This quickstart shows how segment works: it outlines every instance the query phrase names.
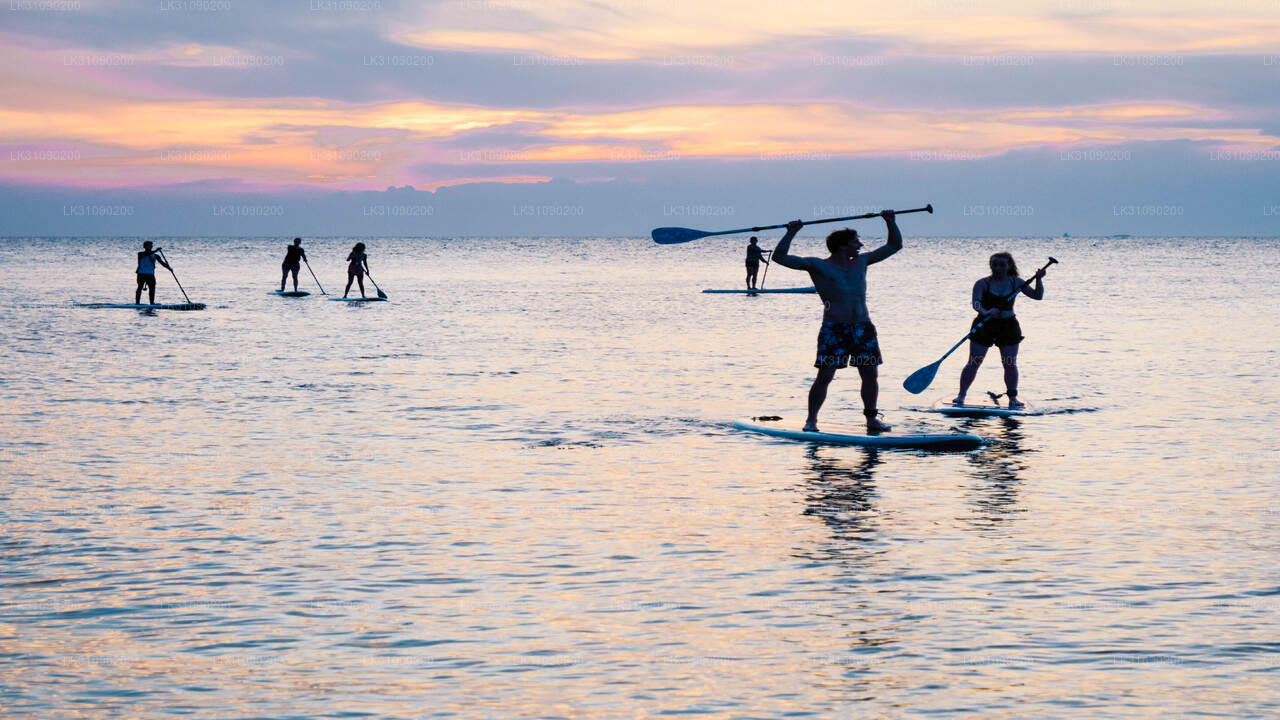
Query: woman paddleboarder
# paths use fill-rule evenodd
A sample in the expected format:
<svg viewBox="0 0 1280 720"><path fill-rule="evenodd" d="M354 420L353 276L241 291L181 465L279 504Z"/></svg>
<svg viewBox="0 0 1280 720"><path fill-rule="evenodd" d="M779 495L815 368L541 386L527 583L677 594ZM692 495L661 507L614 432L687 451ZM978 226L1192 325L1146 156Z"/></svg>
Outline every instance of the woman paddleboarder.
<svg viewBox="0 0 1280 720"><path fill-rule="evenodd" d="M280 292L284 292L287 277L292 272L293 286L294 292L298 292L298 275L301 264L306 258L305 250L301 246L302 238L294 238L293 243L287 247L286 255L282 263L282 276L280 286Z"/></svg>
<svg viewBox="0 0 1280 720"><path fill-rule="evenodd" d="M1024 294L1035 300L1041 300L1044 295L1042 280L1046 270L1039 269L1032 280L1034 285L1019 278L1015 261L1008 252L998 252L989 258L991 274L978 280L973 286L972 305L978 313L971 326L977 328L970 338L970 357L961 372L959 394L951 401L955 405L964 405L966 395L987 352L993 344L999 348L1003 365L1006 390L1010 408L1021 408L1026 405L1017 399L1018 373L1016 363L1019 344L1024 337L1013 309L1013 304L1018 294Z"/></svg>
<svg viewBox="0 0 1280 720"><path fill-rule="evenodd" d="M343 298L347 297L353 281L358 282L361 298L365 297L365 293L363 281L364 274L368 271L367 257L364 243L357 242L347 257L348 263L348 279L344 293Z"/></svg>

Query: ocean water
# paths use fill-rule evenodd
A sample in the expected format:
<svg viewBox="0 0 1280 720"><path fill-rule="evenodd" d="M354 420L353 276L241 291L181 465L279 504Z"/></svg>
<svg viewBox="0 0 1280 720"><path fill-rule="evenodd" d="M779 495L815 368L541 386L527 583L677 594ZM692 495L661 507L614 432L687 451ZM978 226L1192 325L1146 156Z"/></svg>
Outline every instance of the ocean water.
<svg viewBox="0 0 1280 720"><path fill-rule="evenodd" d="M898 429L975 432L990 442L975 452L872 451L776 441L732 430L731 420L760 413L802 418L821 306L814 295L702 295L700 289L741 284L741 238L659 247L642 238L453 240L367 237L371 268L391 302L358 304L272 297L286 238L158 238L200 313L78 308L72 302L131 302L135 237L0 240L0 271L10 292L0 306L0 523L0 714L16 717L704 717L1259 718L1280 716L1280 453L1276 452L1279 249L1275 239L913 238L906 220L907 249L869 272L869 302L884 354L881 406ZM1020 299L1022 394L1039 412L1021 419L949 420L925 411L954 392L962 356L951 357L921 397L902 391L901 379L939 356L968 330L968 292L992 251L1011 250L1026 275L1054 255L1043 302ZM330 294L340 291L351 237L307 240L312 266ZM828 426L860 420L855 376L839 373L823 416ZM1004 388L990 358L971 395ZM773 267L769 287L808 284L797 272ZM171 277L160 270L160 301L182 301Z"/></svg>

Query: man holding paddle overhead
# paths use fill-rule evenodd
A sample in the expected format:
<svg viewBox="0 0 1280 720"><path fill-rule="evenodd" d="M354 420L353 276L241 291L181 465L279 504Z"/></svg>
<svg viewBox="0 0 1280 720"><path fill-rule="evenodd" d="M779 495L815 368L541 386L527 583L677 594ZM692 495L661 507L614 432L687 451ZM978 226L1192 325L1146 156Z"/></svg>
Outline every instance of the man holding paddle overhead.
<svg viewBox="0 0 1280 720"><path fill-rule="evenodd" d="M774 248L772 259L782 266L808 272L824 304L823 322L818 336L816 366L818 372L809 394L805 431L817 432L817 417L836 370L851 365L857 367L861 380L861 394L868 433L886 432L890 427L877 419L878 365L883 362L878 345L875 326L871 323L866 303L866 268L889 257L902 248L902 237L892 209L879 213L887 224L888 238L886 245L864 255L859 252L863 246L856 230L846 228L831 233L826 241L830 254L828 258L802 257L790 254L790 243L804 223L798 220L787 224L787 232Z"/></svg>

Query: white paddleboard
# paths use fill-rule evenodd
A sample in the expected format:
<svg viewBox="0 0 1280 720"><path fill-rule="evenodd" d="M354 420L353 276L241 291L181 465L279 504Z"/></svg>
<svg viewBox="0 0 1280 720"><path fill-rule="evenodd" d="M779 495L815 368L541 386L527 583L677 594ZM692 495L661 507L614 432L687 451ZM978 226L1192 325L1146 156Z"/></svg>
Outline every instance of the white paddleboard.
<svg viewBox="0 0 1280 720"><path fill-rule="evenodd" d="M1016 417L1034 414L1030 405L1026 405L1022 408L1012 409L993 404L977 405L955 405L949 402L941 402L934 405L931 411L950 417L966 417L970 418L993 417Z"/></svg>
<svg viewBox="0 0 1280 720"><path fill-rule="evenodd" d="M77 303L79 307L98 308L148 309L155 310L163 309L166 310L201 310L206 308L206 304L200 303L166 304L128 304L106 303Z"/></svg>
<svg viewBox="0 0 1280 720"><path fill-rule="evenodd" d="M816 288L811 286L809 287L756 289L752 290L748 289L704 289L702 293L727 294L762 294L785 293L804 293L809 294L816 293Z"/></svg>
<svg viewBox="0 0 1280 720"><path fill-rule="evenodd" d="M846 431L830 432L808 432L774 423L762 423L751 421L737 421L732 424L737 429L783 439L821 444L892 448L910 448L940 450L969 450L979 447L984 441L976 435L955 433L935 434L901 434L887 433L875 435L855 434Z"/></svg>
<svg viewBox="0 0 1280 720"><path fill-rule="evenodd" d="M354 297L346 298L336 297L330 298L331 301L348 302L372 302L383 301L386 299L375 296L371 296L369 297Z"/></svg>
<svg viewBox="0 0 1280 720"><path fill-rule="evenodd" d="M302 297L309 296L311 293L307 291L272 291L271 294L282 297Z"/></svg>

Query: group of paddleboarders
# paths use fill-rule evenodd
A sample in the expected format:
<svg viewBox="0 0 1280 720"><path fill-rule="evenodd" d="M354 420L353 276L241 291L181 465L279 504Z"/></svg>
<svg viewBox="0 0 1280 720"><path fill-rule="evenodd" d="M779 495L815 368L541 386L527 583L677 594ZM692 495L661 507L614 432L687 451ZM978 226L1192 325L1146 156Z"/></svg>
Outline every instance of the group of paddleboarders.
<svg viewBox="0 0 1280 720"><path fill-rule="evenodd" d="M785 233L771 253L771 260L784 267L808 272L824 305L822 323L817 337L816 376L808 395L808 413L803 430L817 433L818 415L837 369L856 366L861 382L860 392L868 433L882 433L892 428L878 418L878 366L883 363L875 327L870 318L866 302L866 267L885 260L902 249L902 238L893 210L880 213L889 231L886 245L862 254L863 244L857 231L848 227L830 233L825 240L829 255L824 258L793 255L790 244L804 223L800 219L787 224ZM1028 282L1018 277L1016 264L1008 252L999 252L989 258L990 274L974 284L972 306L978 314L971 327L970 357L961 373L959 391L952 404L963 405L968 390L991 345L1000 348L1009 408L1025 407L1017 397L1018 373L1016 363L1019 344L1024 339L1012 305L1020 293L1038 301L1044 297L1043 268ZM763 257L754 237L748 246L748 287L753 287L752 257Z"/></svg>
<svg viewBox="0 0 1280 720"><path fill-rule="evenodd" d="M135 304L140 304L141 294L144 288L148 289L149 304L155 305L156 282L155 267L157 263L166 268L172 270L171 266L165 261L161 247L153 247L152 241L144 241L142 250L137 255ZM368 259L364 243L358 241L346 258L348 277L343 297L347 298L353 283L357 284L362 298L365 298L364 276L369 272ZM291 274L294 293L298 291L298 275L302 264L306 263L309 268L306 252L302 245L302 238L294 238L292 244L286 246L286 252L281 268L280 292L284 292L287 281Z"/></svg>
<svg viewBox="0 0 1280 720"><path fill-rule="evenodd" d="M354 282L358 284L361 297L365 297L364 276L369 272L368 261L364 243L358 241L346 258L348 265L347 269L348 275L343 297L347 297ZM305 251L301 246L302 238L294 238L293 243L286 247L286 254L282 264L282 275L280 285L280 293L285 290L286 280L291 273L294 293L298 291L298 274L302 263L307 263L307 257Z"/></svg>

